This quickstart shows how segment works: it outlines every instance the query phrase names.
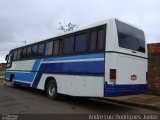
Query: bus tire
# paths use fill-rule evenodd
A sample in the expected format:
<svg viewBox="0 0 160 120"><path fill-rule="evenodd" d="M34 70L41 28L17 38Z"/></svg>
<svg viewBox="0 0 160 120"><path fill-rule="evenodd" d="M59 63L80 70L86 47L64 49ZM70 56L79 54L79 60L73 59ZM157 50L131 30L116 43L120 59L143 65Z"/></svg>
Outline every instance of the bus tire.
<svg viewBox="0 0 160 120"><path fill-rule="evenodd" d="M11 75L10 78L11 85L12 87L16 87L15 83L14 80L15 82L14 75Z"/></svg>
<svg viewBox="0 0 160 120"><path fill-rule="evenodd" d="M58 98L57 87L56 81L55 80L51 80L47 83L46 90L48 98L55 100Z"/></svg>
<svg viewBox="0 0 160 120"><path fill-rule="evenodd" d="M18 88L21 86L16 84L15 85L15 80L14 75L11 75L10 77L11 87Z"/></svg>

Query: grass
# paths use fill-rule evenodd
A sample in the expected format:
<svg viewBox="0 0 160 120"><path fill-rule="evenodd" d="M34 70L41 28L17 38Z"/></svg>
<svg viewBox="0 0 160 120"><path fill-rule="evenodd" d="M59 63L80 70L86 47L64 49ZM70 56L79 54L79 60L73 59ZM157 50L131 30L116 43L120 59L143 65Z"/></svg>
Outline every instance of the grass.
<svg viewBox="0 0 160 120"><path fill-rule="evenodd" d="M5 75L5 71L0 71L0 76L4 76Z"/></svg>

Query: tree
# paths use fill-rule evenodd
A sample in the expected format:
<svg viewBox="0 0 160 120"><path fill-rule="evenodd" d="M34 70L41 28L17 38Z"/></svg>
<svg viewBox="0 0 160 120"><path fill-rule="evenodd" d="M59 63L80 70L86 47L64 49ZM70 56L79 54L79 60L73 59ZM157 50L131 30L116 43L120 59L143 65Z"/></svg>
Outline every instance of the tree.
<svg viewBox="0 0 160 120"><path fill-rule="evenodd" d="M77 26L79 25L75 25L71 23L71 22L66 25L64 25L66 24L62 25L61 21L59 24L60 25L59 30L65 32L71 31L79 27Z"/></svg>

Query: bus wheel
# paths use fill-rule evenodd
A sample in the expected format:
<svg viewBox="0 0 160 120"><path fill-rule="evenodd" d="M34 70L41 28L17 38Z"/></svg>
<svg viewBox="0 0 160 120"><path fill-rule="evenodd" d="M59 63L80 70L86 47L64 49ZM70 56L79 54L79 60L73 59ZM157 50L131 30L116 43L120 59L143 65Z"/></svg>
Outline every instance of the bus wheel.
<svg viewBox="0 0 160 120"><path fill-rule="evenodd" d="M55 99L53 100L57 99L58 95L57 97L57 86L55 81L54 80L50 80L47 85L47 90L46 88L47 96L51 99Z"/></svg>
<svg viewBox="0 0 160 120"><path fill-rule="evenodd" d="M10 80L11 82L11 86L15 88L19 88L21 86L16 84L15 85L15 81L14 76L11 76Z"/></svg>
<svg viewBox="0 0 160 120"><path fill-rule="evenodd" d="M11 80L11 86L16 88L17 86L14 81L14 77L12 77Z"/></svg>
<svg viewBox="0 0 160 120"><path fill-rule="evenodd" d="M13 82L15 81L14 76L11 76L10 81L11 79L11 85L12 87L16 87L15 83Z"/></svg>

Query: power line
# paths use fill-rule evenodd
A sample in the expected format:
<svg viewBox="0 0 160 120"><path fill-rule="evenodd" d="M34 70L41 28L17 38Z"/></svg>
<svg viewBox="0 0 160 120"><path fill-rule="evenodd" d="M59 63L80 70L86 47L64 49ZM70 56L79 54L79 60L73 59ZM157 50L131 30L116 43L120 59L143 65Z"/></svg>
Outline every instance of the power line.
<svg viewBox="0 0 160 120"><path fill-rule="evenodd" d="M28 42L26 41L4 41L10 43L22 42L26 44Z"/></svg>

